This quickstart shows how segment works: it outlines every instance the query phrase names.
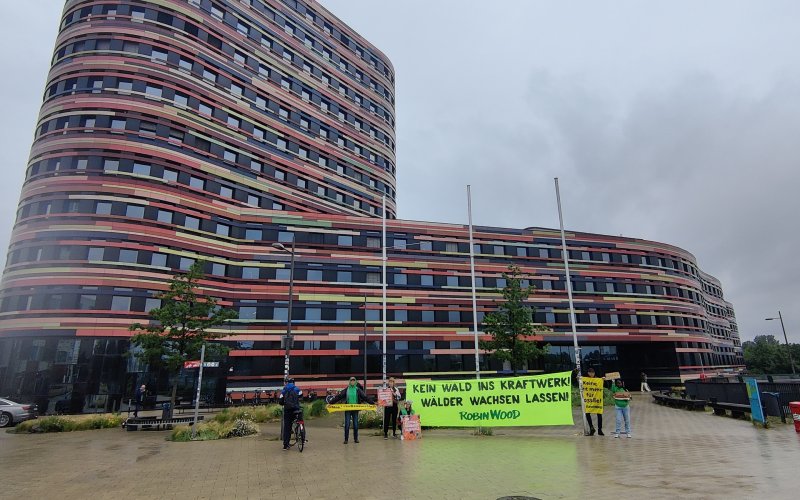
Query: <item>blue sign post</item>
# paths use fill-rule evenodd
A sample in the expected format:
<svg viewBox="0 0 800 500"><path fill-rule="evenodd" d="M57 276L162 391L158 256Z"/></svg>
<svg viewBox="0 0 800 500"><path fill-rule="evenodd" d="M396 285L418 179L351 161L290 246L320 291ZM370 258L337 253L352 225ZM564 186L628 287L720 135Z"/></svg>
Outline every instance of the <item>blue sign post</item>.
<svg viewBox="0 0 800 500"><path fill-rule="evenodd" d="M750 377L744 379L746 386L747 393L751 408L752 421L766 425L766 421L760 399L760 394L758 388L757 379Z"/></svg>

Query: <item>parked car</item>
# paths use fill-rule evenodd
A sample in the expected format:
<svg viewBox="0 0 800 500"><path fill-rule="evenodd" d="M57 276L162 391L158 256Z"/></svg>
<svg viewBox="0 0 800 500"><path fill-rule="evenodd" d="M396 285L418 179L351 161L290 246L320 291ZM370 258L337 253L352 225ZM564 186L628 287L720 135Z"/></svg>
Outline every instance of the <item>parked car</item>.
<svg viewBox="0 0 800 500"><path fill-rule="evenodd" d="M36 406L32 404L23 404L17 403L8 399L0 398L0 428L9 426L23 421L37 418Z"/></svg>

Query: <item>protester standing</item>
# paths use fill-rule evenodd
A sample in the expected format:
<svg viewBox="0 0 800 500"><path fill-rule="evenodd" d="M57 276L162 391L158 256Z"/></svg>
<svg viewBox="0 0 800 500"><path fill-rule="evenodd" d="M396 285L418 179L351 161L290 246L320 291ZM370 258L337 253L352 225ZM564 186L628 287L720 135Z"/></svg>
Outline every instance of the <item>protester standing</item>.
<svg viewBox="0 0 800 500"><path fill-rule="evenodd" d="M350 377L348 386L344 389L330 401L330 405L338 402L343 401L347 404L354 404L365 403L372 404L372 402L358 385L355 377ZM355 443L359 443L358 436L358 420L359 410L350 410L345 412L344 429L344 444L348 444L349 438L349 430L352 421L353 435Z"/></svg>
<svg viewBox="0 0 800 500"><path fill-rule="evenodd" d="M600 413L597 413L597 434L600 436L604 436L602 428L603 416L601 407ZM585 413L585 417L588 423L589 429L589 435L592 436L594 435L596 431L592 420L591 413ZM596 377L594 368L589 367L587 371L587 378L594 378ZM601 393L601 399L602 397L602 391Z"/></svg>
<svg viewBox="0 0 800 500"><path fill-rule="evenodd" d="M629 405L631 398L630 392L625 388L623 380L617 379L612 384L611 389L614 399L615 404L616 422L614 438L619 438L624 421L624 431L628 438L632 438L630 423L630 409Z"/></svg>
<svg viewBox="0 0 800 500"><path fill-rule="evenodd" d="M402 399L400 391L396 386L396 382L394 377L390 377L388 383L388 387L392 392L392 405L384 407L383 429L384 439L388 439L388 429L391 422L393 437L397 438L397 422L399 401Z"/></svg>

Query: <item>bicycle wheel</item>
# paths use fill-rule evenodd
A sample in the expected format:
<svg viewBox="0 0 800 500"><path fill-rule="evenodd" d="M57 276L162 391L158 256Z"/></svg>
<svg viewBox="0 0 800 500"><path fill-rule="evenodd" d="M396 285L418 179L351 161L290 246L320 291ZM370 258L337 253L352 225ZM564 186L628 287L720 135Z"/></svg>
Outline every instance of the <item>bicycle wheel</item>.
<svg viewBox="0 0 800 500"><path fill-rule="evenodd" d="M289 447L294 446L297 442L297 428L298 424L299 423L295 422L292 427L292 431L289 437Z"/></svg>
<svg viewBox="0 0 800 500"><path fill-rule="evenodd" d="M305 437L305 431L304 424L298 422L296 429L295 440L296 440L299 452L303 453L302 452L304 448L304 444L306 440Z"/></svg>

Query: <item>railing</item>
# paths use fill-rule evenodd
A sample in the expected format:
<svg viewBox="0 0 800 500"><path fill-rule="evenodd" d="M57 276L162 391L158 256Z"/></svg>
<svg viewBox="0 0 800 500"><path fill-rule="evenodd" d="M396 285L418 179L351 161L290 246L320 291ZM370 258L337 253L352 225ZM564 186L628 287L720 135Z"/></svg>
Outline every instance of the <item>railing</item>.
<svg viewBox="0 0 800 500"><path fill-rule="evenodd" d="M749 404L745 384L736 378L723 381L705 381L693 380L685 382L686 391L688 395L697 399L711 400L713 398L720 402L743 404ZM790 414L789 403L795 401L800 401L800 380L794 379L781 380L770 382L766 380L758 380L759 391L780 393L779 401L786 414Z"/></svg>

